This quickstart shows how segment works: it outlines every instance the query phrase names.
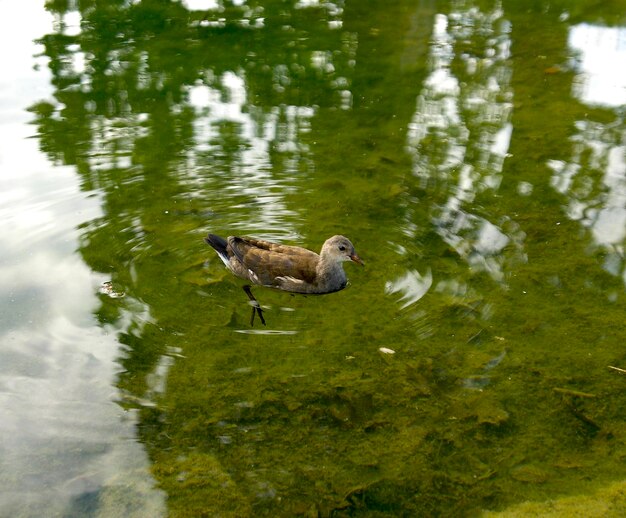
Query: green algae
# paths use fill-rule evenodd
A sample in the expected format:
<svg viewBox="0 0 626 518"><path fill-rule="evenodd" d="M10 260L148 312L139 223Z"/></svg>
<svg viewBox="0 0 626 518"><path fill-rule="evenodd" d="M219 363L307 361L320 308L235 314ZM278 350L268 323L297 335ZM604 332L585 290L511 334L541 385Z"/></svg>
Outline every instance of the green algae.
<svg viewBox="0 0 626 518"><path fill-rule="evenodd" d="M538 503L532 502L524 503L502 512L485 512L483 516L493 518L497 517L508 518L537 516L552 518L560 518L572 516L586 516L594 518L607 517L616 518L623 515L626 504L626 487L624 482L617 482L588 495L568 497Z"/></svg>

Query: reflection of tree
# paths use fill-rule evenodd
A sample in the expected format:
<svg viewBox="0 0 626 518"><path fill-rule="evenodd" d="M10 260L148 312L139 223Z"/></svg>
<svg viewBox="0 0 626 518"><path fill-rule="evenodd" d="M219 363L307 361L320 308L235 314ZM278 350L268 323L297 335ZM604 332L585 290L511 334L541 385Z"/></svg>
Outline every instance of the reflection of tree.
<svg viewBox="0 0 626 518"><path fill-rule="evenodd" d="M579 24L570 29L569 44L579 53L578 74L574 81L572 95L590 109L585 114L585 118L574 122L575 132L570 138L571 146L571 155L565 159L549 159L548 164L553 172L551 180L552 187L565 198L565 210L567 217L589 230L594 242L594 249L599 249L603 258L603 268L611 274L622 278L626 282L626 259L624 255L626 240L626 132L623 107L626 80L621 69L607 69L606 62L622 62L626 57L626 53L620 42L626 35L626 29ZM599 56L606 56L603 63L597 63ZM607 118L614 120L606 123Z"/></svg>
<svg viewBox="0 0 626 518"><path fill-rule="evenodd" d="M618 276L622 275L624 255L624 245L626 238L626 148L624 144L624 121L620 118L612 124L604 124L587 121L577 122L578 133L572 137L572 157L567 161L553 160L548 163L554 172L551 183L556 190L567 197L566 213L569 218L590 229L595 243L607 251L607 261L605 265L610 272Z"/></svg>
<svg viewBox="0 0 626 518"><path fill-rule="evenodd" d="M498 6L487 11L459 6L458 10L436 17L430 56L431 70L418 100L408 137L408 148L414 159L413 171L422 186L437 194L430 213L432 223L442 239L467 261L474 271L487 271L495 280L504 281L504 261L521 260L523 236L516 224L506 217L493 222L482 215L472 213L477 201L497 191L500 184L504 160L507 153L512 130L510 115L512 106L509 23Z"/></svg>
<svg viewBox="0 0 626 518"><path fill-rule="evenodd" d="M241 9L230 6L221 13L189 13L177 2L79 2L82 32L70 35L62 21L71 13L61 1L47 6L59 16L58 31L42 38L55 85L55 100L33 106L42 148L56 163L75 165L85 190L94 190L102 201L102 216L83 225L79 251L90 268L111 276L115 289L127 293L124 299L103 298L96 317L105 329L116 332L123 347L118 385L126 405L141 408L140 433L156 463L155 473L174 498L185 492L172 469L182 462L181 474L193 484L208 477L215 486L194 486L199 511L218 506L221 512L234 493L225 470L213 459L214 440L247 431L247 405L237 395L257 389L252 381L233 388L221 375L232 372L230 352L220 349L233 340L231 326L204 334L203 315L235 326L237 315L209 305L206 294L197 295L197 286L204 283L199 230L209 223L233 230L245 219L256 234L290 237L298 233L300 206L287 202L292 194L307 192L301 187L302 173L309 169L308 149L301 139L317 109L348 109L352 103L349 88L356 48L355 36L337 29L337 15L326 8L291 10L285 13L281 2L271 2L262 10L249 4ZM211 368L188 363L172 384L182 387L167 394L168 411L153 409L146 397L163 392L164 374L181 351L215 370L210 387L204 374ZM328 404L335 401L334 389L318 394L322 379L316 378L302 386L293 404L309 396L314 411L307 409L295 418L308 420L315 430L318 412L325 427ZM203 447L188 457L185 447L171 459L170 435L181 433ZM237 482L254 494L257 490L272 495L264 480L244 480L249 470L228 458L237 469ZM271 424L272 404L261 400L252 420ZM252 445L240 454L243 463L256 455L264 467L272 456ZM214 301L231 295L224 283L213 282ZM244 11L265 19L242 23ZM231 414L233 404L244 414L241 418ZM262 386L264 401L272 385ZM337 487L351 487L349 482L341 480ZM191 506L192 495L181 507ZM237 511L246 506L235 500ZM220 430L222 419L229 430ZM238 214L224 213L224 207Z"/></svg>
<svg viewBox="0 0 626 518"><path fill-rule="evenodd" d="M80 252L92 268L111 275L115 285L139 305L125 314L132 316L120 340L130 347L124 365L137 364L129 377L136 378L138 364L147 373L162 351L146 349L154 320L164 322L163 314L147 315L139 307L146 302L153 312L160 312L154 298L167 284L154 291L148 281L155 269L164 268L163 283L181 274L176 268L186 269L184 257L180 263L152 257L156 249L166 255L175 254L186 234L206 224L217 201L230 197L232 209L245 211L256 224L246 230L273 237L296 237L296 213L285 206L285 197L299 185L300 169L307 166L306 149L297 142L316 106L327 106L329 101L344 104L355 46L352 36L340 30L341 6L323 3L317 7L284 11L281 2L248 3L242 7L224 1L216 10L188 12L180 2L157 1L78 2L47 2L47 8L55 15L57 31L41 38L53 77L55 101L43 101L31 107L36 119L42 148L54 162L76 166L85 190L99 190L104 216L85 225ZM105 299L98 313L101 323L127 322L119 305ZM79 14L80 32L69 25ZM314 27L319 39L304 40ZM224 221L221 226L236 229L237 225ZM168 215L175 216L176 224L167 222Z"/></svg>

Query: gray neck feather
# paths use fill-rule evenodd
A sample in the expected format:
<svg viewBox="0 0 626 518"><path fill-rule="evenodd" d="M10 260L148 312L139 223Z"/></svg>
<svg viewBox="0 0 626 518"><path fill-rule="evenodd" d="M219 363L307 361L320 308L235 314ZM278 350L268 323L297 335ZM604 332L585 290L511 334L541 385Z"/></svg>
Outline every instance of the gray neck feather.
<svg viewBox="0 0 626 518"><path fill-rule="evenodd" d="M323 256L322 256L317 266L318 286L324 286L332 290L337 290L343 288L345 285L347 280L346 275L341 262L329 260Z"/></svg>

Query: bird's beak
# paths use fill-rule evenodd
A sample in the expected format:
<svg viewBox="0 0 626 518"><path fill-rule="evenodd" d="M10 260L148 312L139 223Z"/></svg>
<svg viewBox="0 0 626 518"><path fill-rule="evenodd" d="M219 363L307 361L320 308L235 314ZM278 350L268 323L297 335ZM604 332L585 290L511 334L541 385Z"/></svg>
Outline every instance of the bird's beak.
<svg viewBox="0 0 626 518"><path fill-rule="evenodd" d="M350 254L350 259L354 262L359 264L364 267L364 263L360 257L355 253L351 255Z"/></svg>

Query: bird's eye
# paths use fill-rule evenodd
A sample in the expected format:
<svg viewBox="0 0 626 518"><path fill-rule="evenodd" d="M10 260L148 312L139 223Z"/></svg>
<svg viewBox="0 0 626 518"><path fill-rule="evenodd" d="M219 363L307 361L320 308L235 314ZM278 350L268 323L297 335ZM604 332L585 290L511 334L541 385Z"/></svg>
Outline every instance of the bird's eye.
<svg viewBox="0 0 626 518"><path fill-rule="evenodd" d="M339 245L339 247L338 247L341 252L342 250L342 252L346 250L346 247L343 245Z"/></svg>

